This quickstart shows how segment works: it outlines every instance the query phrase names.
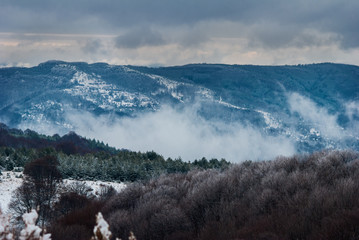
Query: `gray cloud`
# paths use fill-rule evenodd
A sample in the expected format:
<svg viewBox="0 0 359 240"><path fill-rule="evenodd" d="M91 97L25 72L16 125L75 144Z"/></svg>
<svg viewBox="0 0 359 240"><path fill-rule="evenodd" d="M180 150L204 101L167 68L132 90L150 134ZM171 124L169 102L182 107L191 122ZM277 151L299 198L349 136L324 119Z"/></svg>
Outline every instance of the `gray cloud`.
<svg viewBox="0 0 359 240"><path fill-rule="evenodd" d="M103 46L102 42L98 39L90 39L86 41L84 47L83 45L82 49L85 53L94 54L100 52L103 47Z"/></svg>
<svg viewBox="0 0 359 240"><path fill-rule="evenodd" d="M119 36L115 39L115 46L118 48L136 48L146 46L157 46L165 44L165 41L161 34L157 31L150 29L152 28L146 27L142 27L140 28L136 28L127 32L126 33Z"/></svg>
<svg viewBox="0 0 359 240"><path fill-rule="evenodd" d="M321 0L313 1L261 0L257 1L247 0L186 0L180 1L148 0L102 0L53 1L37 0L30 1L22 0L2 0L0 10L0 62L13 63L23 62L35 65L49 59L60 59L70 61L106 61L113 64L125 64L148 65L155 63L166 65L186 64L192 62L205 62L239 64L291 64L321 62L338 62L359 65L359 33L357 29L359 1ZM101 50L96 51L100 46Z"/></svg>
<svg viewBox="0 0 359 240"><path fill-rule="evenodd" d="M205 43L211 39L210 33L209 29L207 29L199 24L198 25L188 28L184 29L180 29L178 30L179 34L174 32L168 34L172 36L171 40L172 42L177 43L183 47L197 47L200 45Z"/></svg>
<svg viewBox="0 0 359 240"><path fill-rule="evenodd" d="M47 1L39 0L31 1L21 0L17 1L3 0L0 12L0 31L31 32L92 33L113 33L133 28L140 29L149 23L157 28L170 27L192 26L199 23L209 21L230 21L243 24L247 29L256 28L259 33L247 36L259 39L265 45L269 47L292 42L296 35L307 29L312 29L321 33L330 33L338 35L343 48L359 47L359 34L357 30L359 2L355 0L350 0L343 2L339 0L319 0L314 3L308 0L294 2L282 0L263 1L235 0L216 1L200 0L169 1L157 0L150 1L144 0L130 1L122 0L87 1L83 0L75 1L66 0L60 1ZM229 35L238 29L227 29ZM130 45L126 38L121 40ZM214 34L209 31L207 35Z"/></svg>
<svg viewBox="0 0 359 240"><path fill-rule="evenodd" d="M328 33L320 32L314 29L296 29L291 26L281 25L273 25L266 23L267 24L253 26L252 28L248 29L246 34L251 41L249 45L252 47L261 47L274 49L290 47L302 48L305 47L315 47L326 46L340 42L341 42L342 38L336 34L332 33Z"/></svg>
<svg viewBox="0 0 359 240"><path fill-rule="evenodd" d="M359 135L359 101L351 101L353 102L348 102L344 104L345 106L346 114L350 121L349 130L352 135L357 136Z"/></svg>
<svg viewBox="0 0 359 240"><path fill-rule="evenodd" d="M188 107L182 110L176 110L170 107L163 107L158 111L140 115L135 118L116 118L112 115L95 116L89 112L79 111L68 109L65 114L66 122L71 125L73 130L82 135L91 138L96 138L119 148L126 148L135 151L149 151L153 150L166 157L176 158L181 157L186 161L197 159L204 157L209 158L225 158L233 162L238 162L246 160L258 160L271 159L279 155L284 155L288 156L295 153L295 147L293 142L285 137L273 137L264 135L257 129L237 123L227 124L205 120L198 115L195 107ZM63 128L49 125L46 121L33 123L24 122L19 126L23 129L30 128L46 134L63 133Z"/></svg>
<svg viewBox="0 0 359 240"><path fill-rule="evenodd" d="M345 131L338 125L337 120L338 116L336 115L329 114L327 109L318 106L312 100L297 93L292 93L288 95L288 101L291 111L299 113L304 120L310 122L316 129L314 130L319 130L322 135L333 139L337 139L342 137L346 135Z"/></svg>

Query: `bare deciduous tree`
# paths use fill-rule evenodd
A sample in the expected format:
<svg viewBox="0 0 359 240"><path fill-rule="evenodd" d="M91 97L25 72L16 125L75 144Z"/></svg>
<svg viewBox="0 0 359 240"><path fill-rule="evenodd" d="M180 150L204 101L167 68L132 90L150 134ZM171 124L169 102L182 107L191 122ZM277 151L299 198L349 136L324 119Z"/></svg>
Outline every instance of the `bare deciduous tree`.
<svg viewBox="0 0 359 240"><path fill-rule="evenodd" d="M56 158L52 156L45 156L29 163L25 166L24 173L24 180L21 186L15 191L10 204L10 209L14 211L15 216L20 217L25 213L31 211L31 209L37 209L39 214L38 223L44 226L51 217L53 205L56 199L59 185L63 179L58 169L58 162Z"/></svg>

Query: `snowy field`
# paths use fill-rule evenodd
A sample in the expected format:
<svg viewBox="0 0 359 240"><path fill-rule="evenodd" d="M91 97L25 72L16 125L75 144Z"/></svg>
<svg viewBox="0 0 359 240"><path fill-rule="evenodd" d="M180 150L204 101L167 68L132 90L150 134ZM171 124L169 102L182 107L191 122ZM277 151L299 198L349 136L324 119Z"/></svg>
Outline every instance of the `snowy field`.
<svg viewBox="0 0 359 240"><path fill-rule="evenodd" d="M8 209L8 204L10 203L12 192L18 188L22 183L22 172L3 171L0 177L0 207L2 212L6 213ZM65 185L73 183L78 182L84 183L91 188L94 195L99 195L101 192L101 188L108 186L111 186L118 192L125 188L127 184L121 183L112 182L96 181L88 181L90 180L83 181L64 179L63 181Z"/></svg>

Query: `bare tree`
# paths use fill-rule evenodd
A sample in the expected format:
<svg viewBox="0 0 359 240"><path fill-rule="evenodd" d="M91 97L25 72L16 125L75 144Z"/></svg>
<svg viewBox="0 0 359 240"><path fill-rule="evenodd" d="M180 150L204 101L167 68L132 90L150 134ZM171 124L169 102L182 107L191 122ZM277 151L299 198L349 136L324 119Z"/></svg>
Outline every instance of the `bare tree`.
<svg viewBox="0 0 359 240"><path fill-rule="evenodd" d="M56 198L60 183L62 182L62 178L61 174L57 168L59 164L55 156L45 156L29 163L25 166L24 173L24 179L23 183L15 192L10 203L10 209L12 209L15 215L19 217L23 214L32 210L30 209L37 209L39 214L38 223L44 227L45 223L51 219L52 208Z"/></svg>

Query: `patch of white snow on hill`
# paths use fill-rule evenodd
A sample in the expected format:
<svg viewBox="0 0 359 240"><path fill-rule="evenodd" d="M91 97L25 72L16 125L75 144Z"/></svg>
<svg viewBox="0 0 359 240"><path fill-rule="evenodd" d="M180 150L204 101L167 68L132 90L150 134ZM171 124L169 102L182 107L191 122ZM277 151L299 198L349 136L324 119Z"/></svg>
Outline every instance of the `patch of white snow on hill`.
<svg viewBox="0 0 359 240"><path fill-rule="evenodd" d="M119 88L115 85L109 84L102 80L100 76L94 74L90 75L83 72L76 72L71 80L72 83L77 84L71 88L64 89L65 92L73 96L78 96L85 100L94 104L102 108L103 109L110 110L118 108L146 107L153 107L158 104L152 100L148 97L142 94L138 93L132 93L124 91Z"/></svg>
<svg viewBox="0 0 359 240"><path fill-rule="evenodd" d="M214 98L214 94L213 91L212 91L209 89L201 87L196 93L197 94L198 94L204 98L211 100L215 99Z"/></svg>
<svg viewBox="0 0 359 240"><path fill-rule="evenodd" d="M199 87L189 83L181 82L176 81L159 75L145 73L132 69L123 66L123 70L127 72L133 72L140 75L148 77L156 81L163 87L154 92L150 94L152 95L156 95L164 93L169 93L174 98L180 101L180 102L184 102L185 100L185 96L181 90L178 88L181 86L193 88L198 88L200 89L194 93L198 94L201 97L208 99L213 100L213 92L209 89L203 87Z"/></svg>
<svg viewBox="0 0 359 240"><path fill-rule="evenodd" d="M182 85L186 85L185 83L181 83L176 81L165 78L161 76L151 74L145 74L152 79L157 81L160 85L164 86L171 95L173 98L177 99L182 102L183 102L183 98L184 96L179 90L178 92L178 87Z"/></svg>
<svg viewBox="0 0 359 240"><path fill-rule="evenodd" d="M269 113L261 110L252 110L252 111L262 114L262 115L267 126L266 128L272 128L277 129L283 126L282 125L282 124ZM224 101L220 98L221 99L214 101L220 104L229 108L230 108L247 111L251 110L249 108L237 106Z"/></svg>
<svg viewBox="0 0 359 240"><path fill-rule="evenodd" d="M0 177L0 206L3 213L7 213L9 204L14 190L21 186L23 180L22 176L22 172L3 171ZM80 183L84 183L92 189L91 193L96 196L100 195L102 190L103 190L107 187L113 187L118 193L126 187L125 183L110 182L100 181L81 181L77 180L63 179L64 186L69 184L78 182Z"/></svg>
<svg viewBox="0 0 359 240"><path fill-rule="evenodd" d="M310 130L310 134L313 135L320 137L318 136L320 136L320 132L314 128L311 128Z"/></svg>
<svg viewBox="0 0 359 240"><path fill-rule="evenodd" d="M262 114L264 119L267 126L267 128L272 128L276 129L282 127L281 123L274 118L270 113L264 111L258 110L254 110L257 112Z"/></svg>
<svg viewBox="0 0 359 240"><path fill-rule="evenodd" d="M101 190L107 187L112 187L118 192L122 191L126 186L126 184L124 183L111 182L99 181L93 181L87 180L81 181L77 180L65 179L63 181L64 185L67 185L75 183L84 183L92 189L91 193L97 196L98 196L101 194Z"/></svg>
<svg viewBox="0 0 359 240"><path fill-rule="evenodd" d="M244 107L240 107L229 103L222 100L222 98L219 98L221 99L214 101L220 104L229 108L232 108L240 110L251 110L249 109Z"/></svg>
<svg viewBox="0 0 359 240"><path fill-rule="evenodd" d="M21 172L3 171L1 176L0 177L0 204L1 210L5 213L6 213L8 209L8 205L10 202L13 191L17 189L22 183L22 177L21 179L22 174Z"/></svg>

